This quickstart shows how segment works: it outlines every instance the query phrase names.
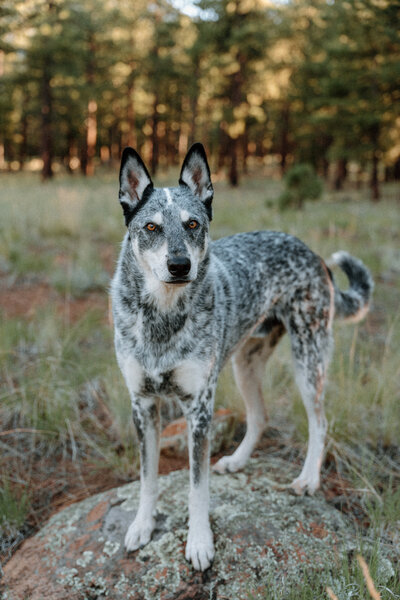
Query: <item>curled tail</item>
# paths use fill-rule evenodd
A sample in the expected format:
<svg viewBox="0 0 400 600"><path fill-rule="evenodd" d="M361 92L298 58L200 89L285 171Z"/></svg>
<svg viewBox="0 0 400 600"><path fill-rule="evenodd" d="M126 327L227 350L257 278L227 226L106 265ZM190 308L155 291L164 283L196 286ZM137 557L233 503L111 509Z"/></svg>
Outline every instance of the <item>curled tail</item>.
<svg viewBox="0 0 400 600"><path fill-rule="evenodd" d="M330 263L337 264L345 273L349 279L350 287L347 291L343 291L338 288L333 281L335 292L335 315L340 318L354 322L360 321L367 313L369 309L369 304L374 284L370 272L360 260L343 251L338 251L332 255Z"/></svg>

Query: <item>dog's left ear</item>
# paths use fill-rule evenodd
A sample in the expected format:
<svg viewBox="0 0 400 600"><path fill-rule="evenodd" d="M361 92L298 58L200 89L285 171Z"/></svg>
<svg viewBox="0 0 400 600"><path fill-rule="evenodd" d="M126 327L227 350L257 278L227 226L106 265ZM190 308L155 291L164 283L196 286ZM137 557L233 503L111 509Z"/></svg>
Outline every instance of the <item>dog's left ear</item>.
<svg viewBox="0 0 400 600"><path fill-rule="evenodd" d="M128 147L124 149L122 156L119 178L120 186L119 199L124 212L126 225L128 225L138 207L143 204L146 199L153 189L153 184L150 176L139 154L132 147Z"/></svg>
<svg viewBox="0 0 400 600"><path fill-rule="evenodd" d="M211 221L212 213L211 204L214 192L211 180L210 172L205 151L203 145L199 143L195 143L189 150L184 160L181 171L179 183L188 186L192 193L204 202L208 215Z"/></svg>

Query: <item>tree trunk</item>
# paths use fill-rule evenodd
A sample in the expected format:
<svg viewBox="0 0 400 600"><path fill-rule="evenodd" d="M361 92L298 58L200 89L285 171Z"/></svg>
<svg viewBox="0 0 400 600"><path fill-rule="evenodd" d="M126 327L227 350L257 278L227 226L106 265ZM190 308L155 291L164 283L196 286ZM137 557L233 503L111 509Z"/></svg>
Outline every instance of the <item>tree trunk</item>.
<svg viewBox="0 0 400 600"><path fill-rule="evenodd" d="M372 169L370 185L371 189L372 199L375 203L381 199L378 175L378 166L379 162L378 155L376 149L373 154L372 165Z"/></svg>
<svg viewBox="0 0 400 600"><path fill-rule="evenodd" d="M190 117L189 145L191 145L197 141L197 128L196 124L198 112L198 100L200 88L199 83L201 73L200 70L200 59L201 58L197 57L195 62L194 69L194 74L190 96L189 104L190 108L190 112L191 118Z"/></svg>
<svg viewBox="0 0 400 600"><path fill-rule="evenodd" d="M88 174L87 173L87 135L85 134L81 141L80 148L80 165L81 173L84 175Z"/></svg>
<svg viewBox="0 0 400 600"><path fill-rule="evenodd" d="M242 87L243 89L244 74L243 76L246 61L244 56L238 51L236 58L240 68L230 76L229 95L231 100L232 114L230 121L231 125L235 123L235 108L239 107L243 99ZM237 136L233 137L229 136L229 155L230 159L229 168L229 181L231 185L235 187L239 185L238 160L238 141Z"/></svg>
<svg viewBox="0 0 400 600"><path fill-rule="evenodd" d="M42 173L42 180L46 180L53 177L53 171L52 167L53 157L52 117L53 115L53 100L50 83L52 74L51 54L46 57L43 66L43 70L41 90L41 98L42 102L41 111L41 123L42 127L41 138L41 154L43 162ZM50 0L47 5L47 9L49 13L55 9L54 3Z"/></svg>
<svg viewBox="0 0 400 600"><path fill-rule="evenodd" d="M158 101L158 95L156 94L154 99L153 108L152 123L151 146L151 158L150 162L151 174L155 175L157 171L159 163L159 150L158 127L159 119L157 111Z"/></svg>
<svg viewBox="0 0 400 600"><path fill-rule="evenodd" d="M334 183L334 189L338 191L342 189L343 188L343 184L347 176L347 160L343 158L341 158L337 161L336 170L336 171Z"/></svg>
<svg viewBox="0 0 400 600"><path fill-rule="evenodd" d="M371 189L372 199L375 203L381 199L378 174L379 156L379 140L380 128L379 123L376 122L372 127L371 136L372 145L373 149L372 162L372 170L370 184Z"/></svg>
<svg viewBox="0 0 400 600"><path fill-rule="evenodd" d="M5 168L6 164L5 157L5 148L4 139L3 136L0 140L0 169L1 169ZM5 55L4 51L0 50L0 78L4 76Z"/></svg>
<svg viewBox="0 0 400 600"><path fill-rule="evenodd" d="M237 166L237 142L238 142L237 138L229 138L229 153L230 159L229 176L229 180L230 184L234 187L238 186L239 182L238 170Z"/></svg>
<svg viewBox="0 0 400 600"><path fill-rule="evenodd" d="M245 175L249 174L248 173L248 158L249 154L248 147L249 143L248 132L247 124L246 123L246 128L244 133L241 137L242 157L242 170Z"/></svg>
<svg viewBox="0 0 400 600"><path fill-rule="evenodd" d="M24 170L24 164L27 158L28 122L27 116L24 110L21 119L21 144L19 150L19 156L20 170ZM25 94L24 101L24 106L27 104L28 100L27 96Z"/></svg>
<svg viewBox="0 0 400 600"><path fill-rule="evenodd" d="M329 168L330 164L327 158L325 157L323 157L322 161L323 177L325 181L328 180L329 172Z"/></svg>
<svg viewBox="0 0 400 600"><path fill-rule="evenodd" d="M81 147L81 170L85 176L94 176L94 160L96 152L97 132L97 103L94 97L95 58L96 54L96 47L94 38L91 33L88 40L89 56L86 72L86 83L89 94L93 97L89 97L87 108L85 139Z"/></svg>
<svg viewBox="0 0 400 600"><path fill-rule="evenodd" d="M86 143L86 154L87 156L85 174L88 176L93 176L95 171L94 166L94 160L96 152L97 132L97 105L96 101L92 99L88 104L87 122Z"/></svg>
<svg viewBox="0 0 400 600"><path fill-rule="evenodd" d="M289 122L290 112L289 105L285 104L282 110L281 116L282 130L281 128L280 142L280 169L282 177L285 174L287 162L287 157L289 150L289 141L288 137L289 133Z"/></svg>
<svg viewBox="0 0 400 600"><path fill-rule="evenodd" d="M128 103L127 110L128 132L127 141L127 145L136 148L137 144L137 140L135 130L135 115L133 99L134 82L132 78L128 83L127 96ZM134 65L131 63L131 69L134 70Z"/></svg>
<svg viewBox="0 0 400 600"><path fill-rule="evenodd" d="M74 143L74 135L70 128L68 129L66 142L66 148L64 154L64 164L66 169L69 174L73 173L71 166L71 161L76 155Z"/></svg>
<svg viewBox="0 0 400 600"><path fill-rule="evenodd" d="M221 123L219 129L218 159L217 160L217 167L219 172L224 168L225 164L225 159L227 151L228 143L228 137Z"/></svg>
<svg viewBox="0 0 400 600"><path fill-rule="evenodd" d="M178 154L180 158L184 157L188 149L189 145L189 138L191 146L194 142L193 129L194 125L193 121L188 122L185 117L188 111L191 115L192 107L192 99L189 97L182 97L181 108L181 119L178 136Z"/></svg>
<svg viewBox="0 0 400 600"><path fill-rule="evenodd" d="M400 179L400 158L399 156L395 162L393 170L393 176L395 181L399 181Z"/></svg>
<svg viewBox="0 0 400 600"><path fill-rule="evenodd" d="M196 124L198 109L198 100L197 95L196 97L192 97L190 101L190 111L191 115L190 126L189 141L189 145L191 145L196 141L197 137L196 129Z"/></svg>
<svg viewBox="0 0 400 600"><path fill-rule="evenodd" d="M52 123L52 98L50 82L51 77L48 63L46 63L43 68L42 91L42 96L41 119L42 125L41 148L41 153L43 162L42 173L42 179L45 180L52 178L53 174L52 164L53 156Z"/></svg>

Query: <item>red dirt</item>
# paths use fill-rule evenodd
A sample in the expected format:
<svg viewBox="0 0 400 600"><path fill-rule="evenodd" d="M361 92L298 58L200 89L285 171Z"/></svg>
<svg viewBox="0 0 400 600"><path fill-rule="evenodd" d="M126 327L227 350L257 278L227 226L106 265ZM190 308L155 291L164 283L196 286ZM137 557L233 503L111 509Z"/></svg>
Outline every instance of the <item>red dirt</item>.
<svg viewBox="0 0 400 600"><path fill-rule="evenodd" d="M37 310L42 308L46 305L54 303L55 292L51 290L47 284L43 283L39 283L26 286L20 286L16 285L6 288L0 288L0 309L5 318L17 318L21 317L31 319L35 314Z"/></svg>
<svg viewBox="0 0 400 600"><path fill-rule="evenodd" d="M189 463L188 458L175 456L165 453L161 451L159 466L159 474L164 475L168 474L173 471L180 470L184 468L189 468Z"/></svg>
<svg viewBox="0 0 400 600"><path fill-rule="evenodd" d="M57 313L73 323L79 321L85 314L91 310L97 310L103 314L104 316L103 320L109 320L109 305L107 295L102 293L93 292L82 298L75 299L71 298L57 302Z"/></svg>
<svg viewBox="0 0 400 600"><path fill-rule="evenodd" d="M15 284L9 287L1 287L1 279L0 281L0 312L5 319L15 318L30 320L34 319L38 311L48 308L55 309L58 315L64 318L69 322L74 323L81 319L89 310L97 310L104 314L104 320L109 320L109 303L107 293L92 292L80 298L74 298L70 296L63 296L59 294L48 284L44 282L29 284Z"/></svg>
<svg viewBox="0 0 400 600"><path fill-rule="evenodd" d="M162 438L166 438L186 434L187 426L186 418L182 417L175 420L171 423L165 427L162 433ZM213 418L227 416L233 414L231 410L221 408L216 411Z"/></svg>

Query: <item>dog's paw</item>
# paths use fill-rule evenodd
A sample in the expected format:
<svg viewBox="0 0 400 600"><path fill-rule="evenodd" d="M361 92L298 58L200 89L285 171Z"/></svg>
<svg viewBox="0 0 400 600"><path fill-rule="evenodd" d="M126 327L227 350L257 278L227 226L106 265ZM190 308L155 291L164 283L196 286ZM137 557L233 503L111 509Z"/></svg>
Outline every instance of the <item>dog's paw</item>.
<svg viewBox="0 0 400 600"><path fill-rule="evenodd" d="M243 468L246 462L236 458L232 455L233 456L225 456L220 459L214 466L213 464L212 470L216 472L221 474L226 473L233 473Z"/></svg>
<svg viewBox="0 0 400 600"><path fill-rule="evenodd" d="M143 519L137 516L129 527L125 537L124 543L125 547L128 552L136 550L146 545L150 541L155 525L155 521L153 517L147 519Z"/></svg>
<svg viewBox="0 0 400 600"><path fill-rule="evenodd" d="M301 475L295 479L291 482L290 487L298 495L303 495L307 493L312 496L318 488L319 489L320 485L319 478L304 476Z"/></svg>
<svg viewBox="0 0 400 600"><path fill-rule="evenodd" d="M208 527L207 529L201 532L201 534L194 534L189 530L185 554L186 559L191 562L194 568L199 571L203 571L210 567L215 553L211 529Z"/></svg>

